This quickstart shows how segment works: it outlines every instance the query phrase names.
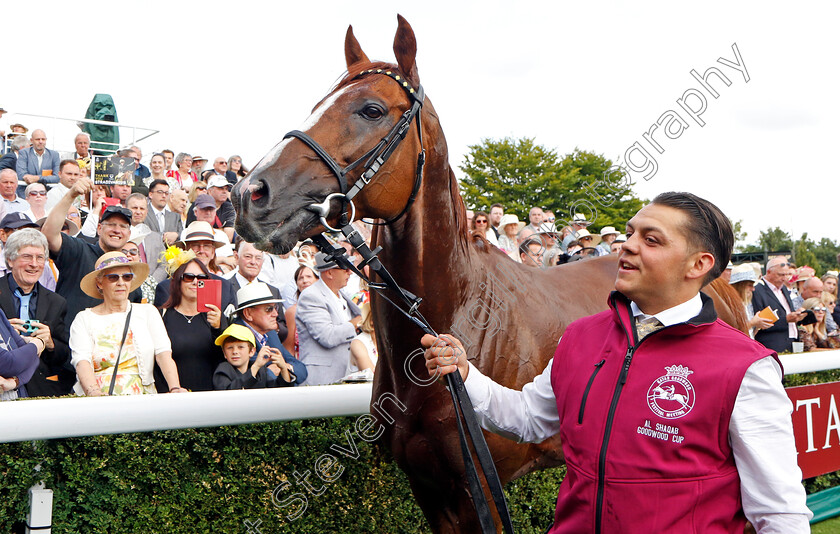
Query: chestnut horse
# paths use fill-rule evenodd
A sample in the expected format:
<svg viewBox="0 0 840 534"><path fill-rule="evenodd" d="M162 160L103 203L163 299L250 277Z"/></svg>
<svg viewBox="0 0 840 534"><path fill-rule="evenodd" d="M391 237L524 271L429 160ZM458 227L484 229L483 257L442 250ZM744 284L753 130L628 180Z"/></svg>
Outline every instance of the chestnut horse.
<svg viewBox="0 0 840 534"><path fill-rule="evenodd" d="M566 326L577 319L603 310L617 274L616 256L576 262L543 271L516 263L480 237L470 235L456 177L450 167L445 139L433 104L425 100L421 123L412 123L404 140L371 183L354 199L357 217L392 220L410 203L421 140L416 129L422 124L422 143L427 159L424 177L416 198L402 218L376 228L373 246L382 246L381 260L402 287L423 298L421 311L437 332L454 332L465 344L470 360L484 373L508 387L520 389L546 367ZM372 299L380 359L375 373L372 411L387 429L381 439L408 477L415 496L434 532L480 532L467 485L451 400L440 381L430 381L418 349L422 332L374 293ZM412 103L396 78L418 88L420 81L415 63L416 41L410 25L400 16L394 44L397 65L369 61L349 27L345 43L347 74L317 106L300 130L316 141L342 167L358 159L386 135ZM316 215L305 208L339 189L335 176L313 150L298 139L283 139L235 189L233 198L238 214L236 229L243 238L277 254L291 250L298 241L325 231ZM538 444L521 444L485 433L503 484L538 468L558 466L564 461L557 437ZM337 227L338 201L333 201L328 223ZM393 77L362 74L371 69L386 69ZM722 316L731 323L736 319L724 305ZM358 171L347 176L350 186L358 179ZM736 314L744 308L735 298L732 302ZM466 85L464 90L487 90Z"/></svg>

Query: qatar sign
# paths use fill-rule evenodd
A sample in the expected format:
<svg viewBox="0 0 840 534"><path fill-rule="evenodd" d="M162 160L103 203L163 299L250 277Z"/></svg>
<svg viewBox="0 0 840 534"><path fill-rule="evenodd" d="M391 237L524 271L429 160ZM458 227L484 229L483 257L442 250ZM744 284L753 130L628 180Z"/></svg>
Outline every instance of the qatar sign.
<svg viewBox="0 0 840 534"><path fill-rule="evenodd" d="M787 388L786 391L793 405L792 418L798 461L804 479L840 469L840 418L837 403L840 398L840 382L827 383Z"/></svg>

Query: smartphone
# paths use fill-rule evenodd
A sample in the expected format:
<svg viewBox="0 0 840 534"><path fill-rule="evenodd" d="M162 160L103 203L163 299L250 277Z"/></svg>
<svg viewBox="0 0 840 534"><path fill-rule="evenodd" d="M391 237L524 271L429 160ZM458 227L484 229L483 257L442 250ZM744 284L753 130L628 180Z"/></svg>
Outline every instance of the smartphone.
<svg viewBox="0 0 840 534"><path fill-rule="evenodd" d="M36 320L27 320L23 322L23 326L27 335L30 335L37 331L39 322Z"/></svg>
<svg viewBox="0 0 840 534"><path fill-rule="evenodd" d="M205 305L210 304L222 310L221 299L222 281L215 279L197 280L197 308L198 312L205 312L212 311Z"/></svg>

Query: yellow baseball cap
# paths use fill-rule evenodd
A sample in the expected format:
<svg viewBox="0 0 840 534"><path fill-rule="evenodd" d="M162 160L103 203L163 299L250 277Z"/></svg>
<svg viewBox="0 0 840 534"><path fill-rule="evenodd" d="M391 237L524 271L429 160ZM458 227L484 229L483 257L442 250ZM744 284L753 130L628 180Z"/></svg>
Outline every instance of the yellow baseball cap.
<svg viewBox="0 0 840 534"><path fill-rule="evenodd" d="M236 339L248 342L255 347L256 343L253 333L250 329L244 326L236 324L234 324L227 327L225 331L215 339L215 344L221 347L228 337L232 337Z"/></svg>

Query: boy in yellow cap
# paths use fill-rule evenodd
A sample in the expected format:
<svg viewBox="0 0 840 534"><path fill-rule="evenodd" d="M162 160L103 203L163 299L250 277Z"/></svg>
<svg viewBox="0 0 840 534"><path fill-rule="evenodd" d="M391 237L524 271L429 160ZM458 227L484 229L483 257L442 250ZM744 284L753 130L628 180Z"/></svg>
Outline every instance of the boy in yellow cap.
<svg viewBox="0 0 840 534"><path fill-rule="evenodd" d="M226 361L219 364L215 371L213 378L214 390L254 389L259 388L293 386L296 377L289 371L291 367L287 364L279 350L264 345L253 363L249 365L249 360L255 351L256 343L253 333L250 329L241 325L235 324L230 326L215 340L215 344L222 347ZM264 366L270 362L277 364L281 371L276 380L269 381Z"/></svg>

